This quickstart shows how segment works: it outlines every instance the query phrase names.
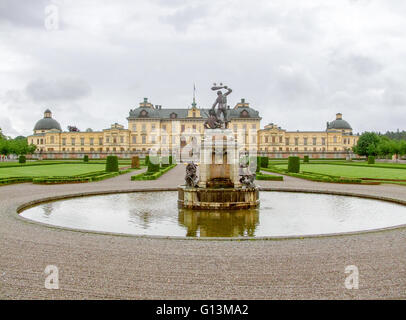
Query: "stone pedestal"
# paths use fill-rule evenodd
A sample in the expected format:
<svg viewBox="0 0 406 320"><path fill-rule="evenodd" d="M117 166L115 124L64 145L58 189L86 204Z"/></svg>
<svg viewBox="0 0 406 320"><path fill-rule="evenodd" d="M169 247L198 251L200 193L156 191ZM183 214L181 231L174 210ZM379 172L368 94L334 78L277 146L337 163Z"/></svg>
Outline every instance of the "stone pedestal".
<svg viewBox="0 0 406 320"><path fill-rule="evenodd" d="M260 202L258 188L247 188L243 189L229 188L187 188L182 186L178 188L178 208L199 209L204 210L208 209L217 210L232 210L243 209L258 208Z"/></svg>
<svg viewBox="0 0 406 320"><path fill-rule="evenodd" d="M242 186L239 180L239 152L237 142L232 131L229 129L212 129L205 131L205 135L202 141L202 147L200 155L199 176L199 187L203 188L228 187L238 188Z"/></svg>

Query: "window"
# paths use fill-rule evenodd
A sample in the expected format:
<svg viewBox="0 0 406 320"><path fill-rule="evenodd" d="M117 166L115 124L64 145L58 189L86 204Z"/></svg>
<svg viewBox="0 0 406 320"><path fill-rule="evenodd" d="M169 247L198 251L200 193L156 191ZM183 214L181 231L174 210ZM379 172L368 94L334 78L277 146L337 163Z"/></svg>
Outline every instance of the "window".
<svg viewBox="0 0 406 320"><path fill-rule="evenodd" d="M157 136L153 135L151 137L151 143L155 144L156 142L156 137Z"/></svg>
<svg viewBox="0 0 406 320"><path fill-rule="evenodd" d="M237 132L238 127L237 124L234 124L233 127L233 131L236 132Z"/></svg>
<svg viewBox="0 0 406 320"><path fill-rule="evenodd" d="M252 129L256 129L256 124L252 124Z"/></svg>
<svg viewBox="0 0 406 320"><path fill-rule="evenodd" d="M268 143L268 136L265 136L265 143Z"/></svg>
<svg viewBox="0 0 406 320"><path fill-rule="evenodd" d="M247 125L245 124L243 124L243 130L246 131L247 129Z"/></svg>
<svg viewBox="0 0 406 320"><path fill-rule="evenodd" d="M281 135L279 138L279 143L282 143L283 141L283 137Z"/></svg>
<svg viewBox="0 0 406 320"><path fill-rule="evenodd" d="M106 137L106 143L109 143L110 142L110 138L108 137Z"/></svg>
<svg viewBox="0 0 406 320"><path fill-rule="evenodd" d="M124 143L124 137L122 136L120 136L120 143Z"/></svg>
<svg viewBox="0 0 406 320"><path fill-rule="evenodd" d="M252 137L252 143L256 143L256 137L254 134Z"/></svg>
<svg viewBox="0 0 406 320"><path fill-rule="evenodd" d="M155 128L155 124L151 124L151 131L155 131L156 127Z"/></svg>
<svg viewBox="0 0 406 320"><path fill-rule="evenodd" d="M185 130L185 125L181 125L181 132L184 132Z"/></svg>
<svg viewBox="0 0 406 320"><path fill-rule="evenodd" d="M135 136L132 136L132 143L135 144L137 143L137 136L133 135Z"/></svg>
<svg viewBox="0 0 406 320"><path fill-rule="evenodd" d="M299 143L299 138L295 138L295 145L297 146Z"/></svg>
<svg viewBox="0 0 406 320"><path fill-rule="evenodd" d="M313 145L316 145L317 143L317 139L315 136L313 139Z"/></svg>
<svg viewBox="0 0 406 320"><path fill-rule="evenodd" d="M146 144L146 136L142 136L142 144Z"/></svg>
<svg viewBox="0 0 406 320"><path fill-rule="evenodd" d="M142 132L146 132L146 124L142 124Z"/></svg>
<svg viewBox="0 0 406 320"><path fill-rule="evenodd" d="M99 138L99 145L103 145L103 138Z"/></svg>
<svg viewBox="0 0 406 320"><path fill-rule="evenodd" d="M116 144L117 144L117 138L115 136L113 139L113 143Z"/></svg>
<svg viewBox="0 0 406 320"><path fill-rule="evenodd" d="M75 138L71 138L71 145L75 145Z"/></svg>
<svg viewBox="0 0 406 320"><path fill-rule="evenodd" d="M307 145L308 143L308 138L306 138L308 137L304 138L304 145Z"/></svg>
<svg viewBox="0 0 406 320"><path fill-rule="evenodd" d="M289 145L289 141L290 143L289 138L285 138L285 144L288 145Z"/></svg>
<svg viewBox="0 0 406 320"><path fill-rule="evenodd" d="M275 144L276 142L276 137L274 136L272 136L272 143Z"/></svg>
<svg viewBox="0 0 406 320"><path fill-rule="evenodd" d="M90 138L89 141L90 139L90 145L94 145L94 138Z"/></svg>
<svg viewBox="0 0 406 320"><path fill-rule="evenodd" d="M166 132L166 125L162 125L162 130Z"/></svg>
<svg viewBox="0 0 406 320"><path fill-rule="evenodd" d="M80 138L81 144L83 147L85 139L84 138Z"/></svg>
<svg viewBox="0 0 406 320"><path fill-rule="evenodd" d="M196 116L196 112L193 112L193 115L192 115L194 119Z"/></svg>
<svg viewBox="0 0 406 320"><path fill-rule="evenodd" d="M322 140L322 145L325 145L326 143L326 138L323 137Z"/></svg>
<svg viewBox="0 0 406 320"><path fill-rule="evenodd" d="M194 125L196 124L192 125L192 128L195 133L196 129L196 125Z"/></svg>
<svg viewBox="0 0 406 320"><path fill-rule="evenodd" d="M54 136L51 136L50 139L50 143L53 144L54 142Z"/></svg>
<svg viewBox="0 0 406 320"><path fill-rule="evenodd" d="M166 144L166 136L162 136L162 143L165 144Z"/></svg>
<svg viewBox="0 0 406 320"><path fill-rule="evenodd" d="M132 126L132 130L135 131L136 131L136 124L133 124Z"/></svg>
<svg viewBox="0 0 406 320"><path fill-rule="evenodd" d="M64 145L65 147L66 143L66 138L62 138L62 145Z"/></svg>
<svg viewBox="0 0 406 320"><path fill-rule="evenodd" d="M335 135L333 138L333 143L337 143L337 137Z"/></svg>

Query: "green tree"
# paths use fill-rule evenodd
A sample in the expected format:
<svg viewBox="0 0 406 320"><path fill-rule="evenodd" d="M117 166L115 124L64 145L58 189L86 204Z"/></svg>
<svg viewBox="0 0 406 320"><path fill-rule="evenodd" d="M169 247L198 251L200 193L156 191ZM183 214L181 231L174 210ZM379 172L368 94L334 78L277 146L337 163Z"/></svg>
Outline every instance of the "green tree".
<svg viewBox="0 0 406 320"><path fill-rule="evenodd" d="M357 145L353 147L353 151L357 154L361 156L368 156L370 155L375 156L377 155L379 150L378 146L380 142L380 138L377 133L371 132L366 132L362 134L358 140Z"/></svg>

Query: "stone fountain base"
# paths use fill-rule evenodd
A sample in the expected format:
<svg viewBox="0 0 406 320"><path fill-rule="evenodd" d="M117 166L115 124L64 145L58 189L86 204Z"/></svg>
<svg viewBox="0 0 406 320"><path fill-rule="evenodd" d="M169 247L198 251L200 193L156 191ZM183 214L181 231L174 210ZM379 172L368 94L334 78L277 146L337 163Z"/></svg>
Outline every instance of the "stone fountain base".
<svg viewBox="0 0 406 320"><path fill-rule="evenodd" d="M178 208L197 209L205 210L206 209L230 210L241 209L258 208L260 202L258 188L196 188L181 186L178 189Z"/></svg>

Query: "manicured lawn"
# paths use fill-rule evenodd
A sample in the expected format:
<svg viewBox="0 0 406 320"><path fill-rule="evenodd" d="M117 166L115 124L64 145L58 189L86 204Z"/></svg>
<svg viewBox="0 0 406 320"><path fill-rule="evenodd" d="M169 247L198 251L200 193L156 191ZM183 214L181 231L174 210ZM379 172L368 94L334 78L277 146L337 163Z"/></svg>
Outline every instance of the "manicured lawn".
<svg viewBox="0 0 406 320"><path fill-rule="evenodd" d="M105 170L105 164L54 164L56 165L50 164L52 165L22 166L24 167L12 167L8 168L6 167L0 168L0 178L11 177L23 177L30 176L34 177L47 176L72 176L92 172Z"/></svg>
<svg viewBox="0 0 406 320"><path fill-rule="evenodd" d="M300 171L304 171L337 176L343 177L358 178L364 178L387 179L406 179L406 170L376 167L360 166L341 165L329 164L304 164L302 163L300 167ZM287 169L287 165L276 165L277 168Z"/></svg>

